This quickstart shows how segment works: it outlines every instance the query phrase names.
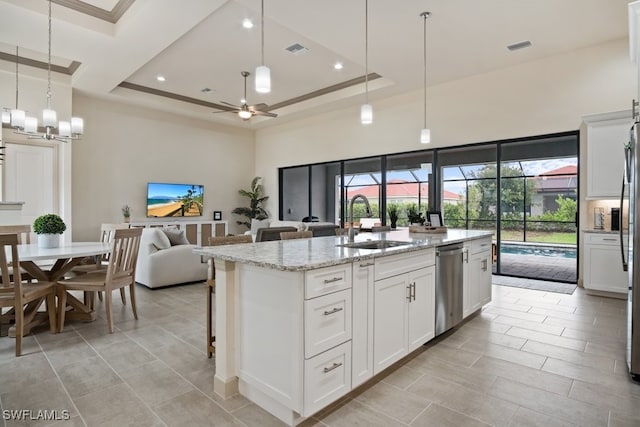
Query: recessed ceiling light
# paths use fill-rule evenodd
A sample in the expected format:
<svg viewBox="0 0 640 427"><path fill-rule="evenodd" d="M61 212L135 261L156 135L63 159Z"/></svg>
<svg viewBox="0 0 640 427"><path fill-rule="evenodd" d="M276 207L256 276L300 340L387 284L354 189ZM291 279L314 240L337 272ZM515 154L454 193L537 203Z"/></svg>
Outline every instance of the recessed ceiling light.
<svg viewBox="0 0 640 427"><path fill-rule="evenodd" d="M532 44L530 41L526 40L518 43L512 44L507 46L508 50L513 51L525 48L532 46Z"/></svg>
<svg viewBox="0 0 640 427"><path fill-rule="evenodd" d="M166 78L164 76L160 75L159 74L156 78L157 81L161 82L165 82L166 80Z"/></svg>
<svg viewBox="0 0 640 427"><path fill-rule="evenodd" d="M246 18L242 21L242 27L248 29L253 28L254 24L253 23L250 19Z"/></svg>
<svg viewBox="0 0 640 427"><path fill-rule="evenodd" d="M341 62L337 62L334 64L334 68L335 70L339 70L343 69L344 66L343 65Z"/></svg>

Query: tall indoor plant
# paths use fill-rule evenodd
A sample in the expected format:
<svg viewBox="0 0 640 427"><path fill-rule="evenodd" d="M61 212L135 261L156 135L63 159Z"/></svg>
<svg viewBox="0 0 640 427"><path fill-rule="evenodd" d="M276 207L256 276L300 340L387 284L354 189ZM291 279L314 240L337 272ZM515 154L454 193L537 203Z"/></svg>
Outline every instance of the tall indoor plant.
<svg viewBox="0 0 640 427"><path fill-rule="evenodd" d="M38 246L44 248L54 248L59 246L59 236L66 230L66 226L61 217L55 214L45 214L35 219L33 226L33 230L38 236Z"/></svg>
<svg viewBox="0 0 640 427"><path fill-rule="evenodd" d="M397 227L397 220L398 220L401 209L400 205L397 203L392 203L394 202L387 204L387 211L389 215L390 225L393 230Z"/></svg>
<svg viewBox="0 0 640 427"><path fill-rule="evenodd" d="M269 215L263 205L268 200L269 196L263 196L264 190L261 181L262 177L254 177L252 181L250 190L245 190L243 189L239 190L239 194L245 197L249 198L249 207L238 207L233 210L232 213L246 217L248 220L236 221L237 224L246 226L247 228L251 228L251 219L256 219L260 220L267 219Z"/></svg>

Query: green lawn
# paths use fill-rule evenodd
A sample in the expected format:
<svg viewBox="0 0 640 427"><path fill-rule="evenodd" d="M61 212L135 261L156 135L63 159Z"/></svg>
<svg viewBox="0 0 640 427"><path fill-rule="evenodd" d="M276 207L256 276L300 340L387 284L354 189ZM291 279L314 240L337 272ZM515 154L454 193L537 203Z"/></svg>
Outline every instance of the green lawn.
<svg viewBox="0 0 640 427"><path fill-rule="evenodd" d="M550 232L528 231L526 235L526 242L552 243L565 244L577 244L577 234L570 232ZM516 241L520 242L523 241L523 234L521 231L503 230L501 232L501 237L502 241Z"/></svg>

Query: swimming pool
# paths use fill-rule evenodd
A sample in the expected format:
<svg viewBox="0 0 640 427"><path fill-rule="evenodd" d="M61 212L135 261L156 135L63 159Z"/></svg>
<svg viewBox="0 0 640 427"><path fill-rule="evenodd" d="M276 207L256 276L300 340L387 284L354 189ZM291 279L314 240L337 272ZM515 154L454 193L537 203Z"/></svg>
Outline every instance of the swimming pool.
<svg viewBox="0 0 640 427"><path fill-rule="evenodd" d="M561 247L544 245L526 244L527 245L521 244L502 243L500 247L501 254L532 255L550 257L558 257L575 259L577 256L577 249L574 247Z"/></svg>

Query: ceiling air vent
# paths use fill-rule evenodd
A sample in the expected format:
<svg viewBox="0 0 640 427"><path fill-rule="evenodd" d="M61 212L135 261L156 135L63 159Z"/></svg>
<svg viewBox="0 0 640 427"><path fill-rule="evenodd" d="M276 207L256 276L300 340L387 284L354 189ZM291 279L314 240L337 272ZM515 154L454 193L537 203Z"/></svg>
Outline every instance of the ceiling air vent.
<svg viewBox="0 0 640 427"><path fill-rule="evenodd" d="M309 49L303 46L298 43L295 43L284 49L291 53L295 55L305 53L309 51Z"/></svg>
<svg viewBox="0 0 640 427"><path fill-rule="evenodd" d="M511 51L513 51L529 47L533 44L531 42L527 40L528 41L525 41L509 45L506 47Z"/></svg>

